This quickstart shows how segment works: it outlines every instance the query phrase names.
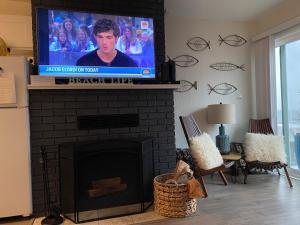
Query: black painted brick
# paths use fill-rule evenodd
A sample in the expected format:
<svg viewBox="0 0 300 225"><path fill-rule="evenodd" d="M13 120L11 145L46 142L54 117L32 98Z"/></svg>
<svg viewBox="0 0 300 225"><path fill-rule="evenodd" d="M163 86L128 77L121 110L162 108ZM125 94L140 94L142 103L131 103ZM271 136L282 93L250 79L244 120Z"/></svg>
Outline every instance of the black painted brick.
<svg viewBox="0 0 300 225"><path fill-rule="evenodd" d="M85 102L66 102L65 104L65 108L69 108L78 109L85 108L87 107L87 103Z"/></svg>
<svg viewBox="0 0 300 225"><path fill-rule="evenodd" d="M79 101L88 102L92 102L97 101L97 96L95 95L85 95L81 96L77 96L77 101L81 102Z"/></svg>
<svg viewBox="0 0 300 225"><path fill-rule="evenodd" d="M58 102L68 102L75 101L76 97L73 95L55 95L52 97L53 101Z"/></svg>
<svg viewBox="0 0 300 225"><path fill-rule="evenodd" d="M141 113L151 113L156 112L156 108L154 107L141 107L143 108L138 108L138 111Z"/></svg>
<svg viewBox="0 0 300 225"><path fill-rule="evenodd" d="M144 107L148 105L147 102L148 101L132 101L134 102L130 102L129 105L132 107Z"/></svg>
<svg viewBox="0 0 300 225"><path fill-rule="evenodd" d="M148 118L151 119L159 119L166 118L166 114L164 113L152 113L148 115Z"/></svg>
<svg viewBox="0 0 300 225"><path fill-rule="evenodd" d="M77 109L76 112L77 110L77 114L78 116L85 115L96 115L98 111L95 107L95 109L90 109L92 108L86 109L87 108L83 109Z"/></svg>
<svg viewBox="0 0 300 225"><path fill-rule="evenodd" d="M88 102L87 107L88 108L95 108L95 107L99 108L103 108L108 106L108 102L100 101L102 102Z"/></svg>
<svg viewBox="0 0 300 225"><path fill-rule="evenodd" d="M42 108L42 104L39 102L32 102L30 105L30 109L41 109Z"/></svg>
<svg viewBox="0 0 300 225"><path fill-rule="evenodd" d="M55 144L59 144L67 142L75 142L76 141L76 137L65 137L61 138L55 138Z"/></svg>
<svg viewBox="0 0 300 225"><path fill-rule="evenodd" d="M53 111L51 110L44 110L36 109L32 109L30 113L31 118L32 117L39 116L53 116Z"/></svg>
<svg viewBox="0 0 300 225"><path fill-rule="evenodd" d="M66 132L64 131L46 131L48 132L43 132L43 138L50 138L55 137L53 138L60 137L64 137L66 136Z"/></svg>
<svg viewBox="0 0 300 225"><path fill-rule="evenodd" d="M54 116L52 117L43 117L42 120L41 124L42 123L46 124L49 123L47 124L52 123L52 124L59 123L64 123L65 121L65 117L63 116Z"/></svg>
<svg viewBox="0 0 300 225"><path fill-rule="evenodd" d="M66 119L67 124L68 123L77 122L77 116L67 116Z"/></svg>
<svg viewBox="0 0 300 225"><path fill-rule="evenodd" d="M110 129L110 133L113 134L120 134L124 133L128 134L130 129L128 128L113 128L115 129Z"/></svg>
<svg viewBox="0 0 300 225"><path fill-rule="evenodd" d="M136 108L120 108L119 111L120 114L127 114L138 113L138 109ZM141 116L140 118L142 119Z"/></svg>
<svg viewBox="0 0 300 225"><path fill-rule="evenodd" d="M99 139L98 136L84 136L80 137L77 137L77 141L93 141Z"/></svg>
<svg viewBox="0 0 300 225"><path fill-rule="evenodd" d="M101 114L118 114L119 113L119 109L117 108L102 108L98 110L98 113Z"/></svg>
<svg viewBox="0 0 300 225"><path fill-rule="evenodd" d="M33 124L31 120L30 123L31 123L30 127L31 131L49 131L54 130L54 125L52 124L43 124L39 123L37 124ZM33 118L29 119L32 120L32 119Z"/></svg>
<svg viewBox="0 0 300 225"><path fill-rule="evenodd" d="M76 111L72 109L56 109L52 111L53 114L53 111L55 116L65 115L69 116L67 115L76 115Z"/></svg>
<svg viewBox="0 0 300 225"><path fill-rule="evenodd" d="M66 136L70 137L74 137L87 136L89 134L88 130L69 130L71 131L66 131Z"/></svg>
<svg viewBox="0 0 300 225"><path fill-rule="evenodd" d="M108 107L115 108L116 108L128 107L128 102L126 101L111 101L113 102L109 102Z"/></svg>
<svg viewBox="0 0 300 225"><path fill-rule="evenodd" d="M109 129L97 129L95 130L89 130L89 134L92 135L108 135L109 133Z"/></svg>
<svg viewBox="0 0 300 225"><path fill-rule="evenodd" d="M42 109L59 109L64 108L64 102L54 102L50 103L42 103Z"/></svg>

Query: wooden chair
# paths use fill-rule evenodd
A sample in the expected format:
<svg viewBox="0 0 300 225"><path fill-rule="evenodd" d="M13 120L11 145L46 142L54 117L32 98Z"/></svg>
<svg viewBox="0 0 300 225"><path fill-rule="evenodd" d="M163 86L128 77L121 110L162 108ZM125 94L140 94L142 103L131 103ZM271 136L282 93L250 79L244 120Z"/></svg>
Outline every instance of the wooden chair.
<svg viewBox="0 0 300 225"><path fill-rule="evenodd" d="M188 116L180 116L179 118L188 144L190 147L190 138L198 136L202 134L201 130L199 128L192 114ZM208 196L207 191L203 178L203 176L211 174L218 172L222 179L225 185L229 185L222 171L223 170L225 169L225 164L221 165L221 166L207 170L204 170L196 166L194 173L195 179L196 177L201 184L206 198Z"/></svg>
<svg viewBox="0 0 300 225"><path fill-rule="evenodd" d="M288 165L279 161L275 162L271 162L251 161L246 161L246 166L244 172L244 183L246 184L248 172L252 169L263 169L267 171L273 171L275 168L280 176L280 174L279 169L283 168L285 172L288 182L290 187L293 187L291 180L288 173L287 168ZM274 134L271 124L269 119L260 119L258 120L254 119L250 119L249 122L249 132L252 133L270 134Z"/></svg>

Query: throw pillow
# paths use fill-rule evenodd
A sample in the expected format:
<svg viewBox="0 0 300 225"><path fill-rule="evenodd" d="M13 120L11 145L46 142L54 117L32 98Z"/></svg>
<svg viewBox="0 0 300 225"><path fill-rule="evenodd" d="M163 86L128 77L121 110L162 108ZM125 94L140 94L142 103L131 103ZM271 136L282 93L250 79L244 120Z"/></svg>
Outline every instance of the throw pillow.
<svg viewBox="0 0 300 225"><path fill-rule="evenodd" d="M283 141L283 137L281 136L273 135L269 135L253 133L247 133L245 136L245 157L246 161L255 161L257 160L263 162L274 162L279 161L283 163L287 162L286 161L286 155L284 149Z"/></svg>
<svg viewBox="0 0 300 225"><path fill-rule="evenodd" d="M199 168L206 170L214 168L222 165L223 163L223 159L220 153L215 144L207 133L203 133L202 135L195 137L194 137L190 139L191 146L191 152L193 159Z"/></svg>

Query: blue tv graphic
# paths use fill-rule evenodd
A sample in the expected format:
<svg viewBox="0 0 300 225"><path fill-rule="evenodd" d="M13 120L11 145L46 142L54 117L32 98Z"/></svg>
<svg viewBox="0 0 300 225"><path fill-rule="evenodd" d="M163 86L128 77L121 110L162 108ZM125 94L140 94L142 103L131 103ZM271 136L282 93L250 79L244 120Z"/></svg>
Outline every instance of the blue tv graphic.
<svg viewBox="0 0 300 225"><path fill-rule="evenodd" d="M54 65L56 66L50 65L39 65L39 75L50 75L60 77L70 76L79 77L86 77L90 76L97 77L120 77L145 78L155 78L155 68L132 68L108 67L86 66L64 66Z"/></svg>

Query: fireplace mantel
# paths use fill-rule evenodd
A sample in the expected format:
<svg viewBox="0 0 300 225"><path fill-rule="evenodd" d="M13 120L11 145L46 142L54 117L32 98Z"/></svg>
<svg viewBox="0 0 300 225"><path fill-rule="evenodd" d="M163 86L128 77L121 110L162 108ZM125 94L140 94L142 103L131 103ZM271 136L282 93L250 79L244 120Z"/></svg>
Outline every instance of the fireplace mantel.
<svg viewBox="0 0 300 225"><path fill-rule="evenodd" d="M29 85L27 86L28 90L33 90L52 89L178 89L180 86L180 84L99 84L55 84L51 85Z"/></svg>

